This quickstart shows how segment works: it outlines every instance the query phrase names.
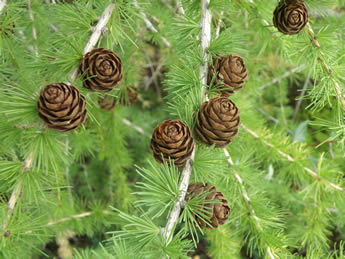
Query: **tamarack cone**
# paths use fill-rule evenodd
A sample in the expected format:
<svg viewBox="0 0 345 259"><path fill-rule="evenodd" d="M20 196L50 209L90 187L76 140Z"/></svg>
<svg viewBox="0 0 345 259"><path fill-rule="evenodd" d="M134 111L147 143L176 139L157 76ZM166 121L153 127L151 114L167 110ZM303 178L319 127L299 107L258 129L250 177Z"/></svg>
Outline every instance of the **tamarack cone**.
<svg viewBox="0 0 345 259"><path fill-rule="evenodd" d="M274 12L273 21L274 25L278 30L284 34L291 35L297 34L305 27L308 22L309 18L308 11L305 5L303 0L284 0L286 1L281 0L276 8Z"/></svg>
<svg viewBox="0 0 345 259"><path fill-rule="evenodd" d="M230 215L231 210L227 200L221 192L216 190L215 186L211 185L208 183L195 183L188 186L187 194L185 200L187 201L196 197L202 197L204 202L202 203L203 211L207 211L206 219L197 214L193 214L194 218L200 227L216 228L220 225L224 225Z"/></svg>
<svg viewBox="0 0 345 259"><path fill-rule="evenodd" d="M64 83L56 83L46 86L41 92L37 104L39 116L47 126L49 128L54 129L61 132L66 132L71 131L75 129L82 124L83 124L87 116L86 104L83 98L78 89L72 86L68 85Z"/></svg>
<svg viewBox="0 0 345 259"><path fill-rule="evenodd" d="M213 79L214 84L220 84L222 89L221 88L219 92L224 96L230 96L234 94L234 92L243 88L245 82L243 81L249 76L247 71L246 66L242 58L238 56L229 55L222 57L218 57L213 60L213 65L209 67L208 80L208 85L210 85Z"/></svg>
<svg viewBox="0 0 345 259"><path fill-rule="evenodd" d="M165 120L159 125L155 128L153 134L152 133L151 146L155 158L158 162L162 163L164 158L165 162L169 162L169 156L173 161L176 167L183 167L188 159L192 156L192 154L194 147L194 142L191 130L182 122L178 120ZM163 160L162 158L163 153Z"/></svg>
<svg viewBox="0 0 345 259"><path fill-rule="evenodd" d="M123 67L122 62L119 56L111 50L103 48L96 48L89 52L86 53L79 67L79 71L83 79L83 86L88 89L92 91L105 92L109 92L121 82L123 75Z"/></svg>
<svg viewBox="0 0 345 259"><path fill-rule="evenodd" d="M224 147L231 143L232 139L237 135L240 124L239 110L233 102L229 99L225 97L215 97L203 103L198 113L196 121L195 131L200 140L205 144L210 145L215 144L216 147Z"/></svg>

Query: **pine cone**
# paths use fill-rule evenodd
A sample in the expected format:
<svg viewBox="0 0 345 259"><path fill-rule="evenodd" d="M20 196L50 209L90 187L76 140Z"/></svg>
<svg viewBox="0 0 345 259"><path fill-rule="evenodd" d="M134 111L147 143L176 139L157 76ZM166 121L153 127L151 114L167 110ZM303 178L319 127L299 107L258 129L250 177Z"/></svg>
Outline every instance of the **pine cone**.
<svg viewBox="0 0 345 259"><path fill-rule="evenodd" d="M197 117L195 129L196 133L199 137L202 142L209 145L215 144L216 147L224 147L231 143L232 138L233 138L237 135L240 124L239 110L233 102L227 98L223 97L217 97L209 100L204 103L201 107Z"/></svg>
<svg viewBox="0 0 345 259"><path fill-rule="evenodd" d="M229 56L215 58L213 62L213 66L209 67L208 80L208 85L210 85L213 79L215 84L222 83L222 88L219 92L224 96L229 96L234 94L234 91L239 90L243 87L245 78L246 79L248 75L246 68L246 65L241 57L229 55Z"/></svg>
<svg viewBox="0 0 345 259"><path fill-rule="evenodd" d="M215 186L211 185L207 183L199 183L195 184L190 184L188 188L187 193L185 200L187 201L200 195L202 195L202 193L206 193L206 195L200 197L204 197L205 203L202 205L204 210L208 212L207 216L209 216L208 223L210 224L205 223L205 219L195 214L193 216L200 227L216 228L220 225L223 225L227 220L230 215L231 210L228 202L221 192L217 191L216 190ZM221 202L215 202L219 200Z"/></svg>
<svg viewBox="0 0 345 259"><path fill-rule="evenodd" d="M298 33L305 27L308 22L308 11L305 5L303 0L281 0L274 12L273 22L275 27L281 32L288 35L293 35Z"/></svg>
<svg viewBox="0 0 345 259"><path fill-rule="evenodd" d="M13 21L9 23L6 24L4 21L5 21L7 14L7 9L3 9L2 13L0 15L0 38L2 33L3 33L5 37L10 37L12 33L13 35L15 32L14 30L16 26L14 22Z"/></svg>
<svg viewBox="0 0 345 259"><path fill-rule="evenodd" d="M132 105L137 101L138 97L138 93L136 89L137 88L129 87L127 89L127 96L121 100L121 103L125 105Z"/></svg>
<svg viewBox="0 0 345 259"><path fill-rule="evenodd" d="M112 50L101 48L96 48L90 52L86 53L80 65L80 72L83 78L83 85L84 87L93 91L104 92L109 92L122 81L122 76L123 66L121 60Z"/></svg>
<svg viewBox="0 0 345 259"><path fill-rule="evenodd" d="M182 122L178 120L165 120L159 125L155 128L152 136L151 143L151 149L153 150L154 156L157 161L163 163L161 153L162 153L165 161L169 162L169 156L174 162L177 167L181 167L185 165L186 161L191 157L194 147L194 141L190 129Z"/></svg>
<svg viewBox="0 0 345 259"><path fill-rule="evenodd" d="M98 103L100 107L104 110L108 111L112 111L115 107L116 103L116 99L114 97L106 95L102 96L104 97L99 97L98 99Z"/></svg>
<svg viewBox="0 0 345 259"><path fill-rule="evenodd" d="M39 112L39 117L45 122L48 127L56 130L61 132L65 132L70 131L75 129L85 121L87 114L86 108L86 104L78 89L72 86L70 86L64 83L55 83L47 86L41 91L39 99L37 104Z"/></svg>

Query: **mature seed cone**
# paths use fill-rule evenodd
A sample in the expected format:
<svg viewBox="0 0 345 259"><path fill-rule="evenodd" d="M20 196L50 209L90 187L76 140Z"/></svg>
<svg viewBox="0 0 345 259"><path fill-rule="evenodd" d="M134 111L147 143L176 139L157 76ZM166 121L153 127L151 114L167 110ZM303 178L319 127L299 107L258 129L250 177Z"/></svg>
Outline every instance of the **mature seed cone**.
<svg viewBox="0 0 345 259"><path fill-rule="evenodd" d="M15 33L14 29L15 29L16 26L14 22L11 22L7 24L4 23L5 18L7 15L7 9L4 9L2 13L0 15L0 37L2 33L7 37L10 37L10 35Z"/></svg>
<svg viewBox="0 0 345 259"><path fill-rule="evenodd" d="M196 133L202 142L209 145L215 144L216 147L224 147L231 143L232 138L233 138L237 135L240 124L239 110L236 106L232 101L225 97L217 97L209 100L204 103L201 107L197 117L195 129Z"/></svg>
<svg viewBox="0 0 345 259"><path fill-rule="evenodd" d="M221 88L220 93L224 96L229 96L235 93L233 91L239 90L243 87L244 81L248 75L245 64L242 58L237 56L227 55L229 56L215 58L213 62L213 66L209 66L208 81L208 85L210 85L213 79L214 84L218 84L221 83Z"/></svg>
<svg viewBox="0 0 345 259"><path fill-rule="evenodd" d="M227 220L230 214L231 209L226 199L221 192L217 191L216 190L215 186L211 185L207 183L198 183L196 184L190 184L187 191L186 200L187 201L200 195L204 194L203 198L205 202L203 205L204 210L208 212L207 216L209 217L208 222L209 224L205 223L206 219L202 218L195 214L193 216L200 227L216 228L220 225L223 225Z"/></svg>
<svg viewBox="0 0 345 259"><path fill-rule="evenodd" d="M108 92L110 91L121 82L122 78L123 66L120 58L111 50L103 48L97 48L87 53L86 53L80 65L79 69L84 81L83 82L84 87L93 91L104 92Z"/></svg>
<svg viewBox="0 0 345 259"><path fill-rule="evenodd" d="M39 116L45 123L48 127L56 130L61 132L65 132L70 131L75 129L85 121L87 114L86 108L86 104L78 89L72 86L70 86L64 83L55 83L47 86L41 91L39 99L37 104L39 112Z"/></svg>
<svg viewBox="0 0 345 259"><path fill-rule="evenodd" d="M106 95L102 96L104 97L99 97L98 99L98 103L101 109L108 111L112 111L115 107L116 103L116 99L114 97Z"/></svg>
<svg viewBox="0 0 345 259"><path fill-rule="evenodd" d="M194 142L191 131L184 123L178 120L165 120L159 125L155 128L152 135L151 144L151 148L153 151L155 159L159 162L163 162L161 154L163 154L164 160L168 162L170 157L174 161L175 166L180 167L184 166L187 160L191 157L194 147Z"/></svg>
<svg viewBox="0 0 345 259"><path fill-rule="evenodd" d="M281 32L288 35L293 35L298 33L305 27L308 22L308 11L305 5L303 0L281 0L274 12L273 22L275 27Z"/></svg>

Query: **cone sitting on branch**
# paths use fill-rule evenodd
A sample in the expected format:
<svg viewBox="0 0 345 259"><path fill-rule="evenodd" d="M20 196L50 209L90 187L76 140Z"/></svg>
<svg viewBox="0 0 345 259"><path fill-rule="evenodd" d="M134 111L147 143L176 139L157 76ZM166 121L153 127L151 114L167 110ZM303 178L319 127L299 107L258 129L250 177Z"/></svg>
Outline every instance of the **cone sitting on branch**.
<svg viewBox="0 0 345 259"><path fill-rule="evenodd" d="M185 200L187 201L191 199L200 197L203 201L202 210L207 212L204 218L199 215L195 214L193 216L196 221L200 227L216 228L220 225L223 225L227 220L230 215L231 210L227 200L222 193L216 190L215 186L211 185L207 183L198 183L196 184L190 184L188 188L187 193Z"/></svg>
<svg viewBox="0 0 345 259"><path fill-rule="evenodd" d="M116 99L114 97L107 95L102 96L104 97L99 97L98 99L98 103L101 109L105 110L106 111L110 111L114 110L116 103Z"/></svg>
<svg viewBox="0 0 345 259"><path fill-rule="evenodd" d="M220 84L221 88L219 92L224 96L229 96L234 94L234 91L239 90L242 88L245 82L243 81L247 78L248 74L246 66L242 58L237 56L228 55L223 57L218 57L213 60L213 66L209 66L208 81L209 86L214 79L213 84Z"/></svg>
<svg viewBox="0 0 345 259"><path fill-rule="evenodd" d="M284 34L291 35L297 34L305 27L308 22L308 11L305 5L303 0L281 0L274 12L273 22L275 27Z"/></svg>
<svg viewBox="0 0 345 259"><path fill-rule="evenodd" d="M155 128L152 136L151 143L151 148L153 151L155 159L159 162L163 162L161 153L165 161L169 162L169 156L173 161L176 167L183 167L188 159L191 157L194 147L194 142L191 131L184 123L178 120L165 120L159 125Z"/></svg>
<svg viewBox="0 0 345 259"><path fill-rule="evenodd" d="M101 109L108 111L112 111L114 109L117 102L117 101L115 98L108 95L104 95L103 97L99 97L98 99L98 103ZM121 98L120 103L124 105L132 105L137 101L138 97L138 93L136 89L137 88L129 87L125 90L127 90L127 96Z"/></svg>
<svg viewBox="0 0 345 259"><path fill-rule="evenodd" d="M201 141L202 142L208 145L213 145L214 143L216 147L224 147L231 143L232 139L237 135L240 124L239 110L236 106L232 101L225 97L217 97L203 103L197 116L195 131Z"/></svg>
<svg viewBox="0 0 345 259"><path fill-rule="evenodd" d="M111 50L103 48L97 48L87 53L86 53L80 65L79 69L83 79L83 86L88 89L92 91L105 92L109 92L121 82L123 75L123 67L122 62L119 56Z"/></svg>
<svg viewBox="0 0 345 259"><path fill-rule="evenodd" d="M85 121L87 114L86 108L86 104L78 89L72 86L68 85L64 83L55 83L47 86L41 91L37 105L39 113L39 117L43 120L48 127L56 130L61 132L65 132L70 131L75 129Z"/></svg>

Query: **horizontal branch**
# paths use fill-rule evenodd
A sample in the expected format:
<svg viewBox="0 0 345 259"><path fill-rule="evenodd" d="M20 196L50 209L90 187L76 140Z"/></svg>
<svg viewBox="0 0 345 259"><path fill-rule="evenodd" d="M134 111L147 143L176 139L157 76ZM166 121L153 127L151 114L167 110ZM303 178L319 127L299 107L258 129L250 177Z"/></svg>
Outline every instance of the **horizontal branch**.
<svg viewBox="0 0 345 259"><path fill-rule="evenodd" d="M138 3L136 0L134 0L133 3L135 7L139 12L143 19L148 30L155 33L158 33L158 31L150 21L147 17L147 15L143 12ZM163 43L167 48L171 48L171 44L170 43L165 37L161 36Z"/></svg>
<svg viewBox="0 0 345 259"><path fill-rule="evenodd" d="M280 156L284 158L290 162L296 162L297 160L291 156L285 153L279 149L275 147L274 146L273 144L260 137L257 133L248 128L244 125L243 124L241 125L244 130L256 139L261 141L262 142L267 146L275 150ZM322 179L320 175L311 169L307 167L303 167L306 172L310 175L317 180L322 180L328 183L331 188L338 190L345 193L345 189L337 185L323 179Z"/></svg>

